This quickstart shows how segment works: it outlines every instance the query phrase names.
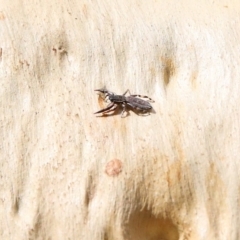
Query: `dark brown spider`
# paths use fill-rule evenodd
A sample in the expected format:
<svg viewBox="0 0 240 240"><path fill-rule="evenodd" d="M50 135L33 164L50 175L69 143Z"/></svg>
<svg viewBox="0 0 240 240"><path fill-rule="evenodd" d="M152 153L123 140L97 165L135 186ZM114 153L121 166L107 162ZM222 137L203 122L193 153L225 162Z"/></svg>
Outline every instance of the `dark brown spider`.
<svg viewBox="0 0 240 240"><path fill-rule="evenodd" d="M107 113L116 109L119 105L123 107L123 109L121 113L121 117L123 117L123 115L126 110L127 106L129 106L143 113L149 112L152 108L151 103L150 105L149 101L154 102L152 99L147 96L138 95L138 94L131 95L129 89L122 95L118 95L105 89L98 89L96 90L95 90L105 95L105 100L107 101L109 100L110 102L107 107L96 112L93 114L104 113L102 114ZM130 96L125 96L127 92L129 92ZM142 98L148 98L148 101L141 99Z"/></svg>

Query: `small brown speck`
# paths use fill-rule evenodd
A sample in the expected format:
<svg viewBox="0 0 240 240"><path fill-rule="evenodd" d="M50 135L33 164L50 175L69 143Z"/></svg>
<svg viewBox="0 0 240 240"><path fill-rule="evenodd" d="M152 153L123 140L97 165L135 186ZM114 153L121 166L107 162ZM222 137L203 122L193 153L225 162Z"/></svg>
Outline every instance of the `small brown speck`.
<svg viewBox="0 0 240 240"><path fill-rule="evenodd" d="M57 50L54 46L52 49L56 55Z"/></svg>
<svg viewBox="0 0 240 240"><path fill-rule="evenodd" d="M0 13L0 20L4 20L5 18L5 16L3 12L1 10Z"/></svg>
<svg viewBox="0 0 240 240"><path fill-rule="evenodd" d="M105 171L105 173L109 176L116 176L120 174L122 170L122 163L121 161L117 159L112 159L114 160L109 161L106 166Z"/></svg>

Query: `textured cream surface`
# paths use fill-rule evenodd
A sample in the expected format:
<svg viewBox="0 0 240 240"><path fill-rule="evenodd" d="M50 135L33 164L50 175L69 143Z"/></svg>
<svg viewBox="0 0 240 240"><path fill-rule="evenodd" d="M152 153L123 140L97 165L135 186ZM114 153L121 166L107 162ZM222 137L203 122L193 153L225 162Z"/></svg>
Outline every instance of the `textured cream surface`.
<svg viewBox="0 0 240 240"><path fill-rule="evenodd" d="M236 1L183 1L95 0L91 1L39 0L0 0L0 145L0 239L24 240L31 239L64 240L68 239L95 240L207 240L240 239L240 123L240 3ZM103 107L94 89L104 87L121 95L128 88L133 93L145 94L154 99L154 113L146 117L138 116L132 110L127 118L121 118L118 114L107 117L97 117L93 113Z"/></svg>

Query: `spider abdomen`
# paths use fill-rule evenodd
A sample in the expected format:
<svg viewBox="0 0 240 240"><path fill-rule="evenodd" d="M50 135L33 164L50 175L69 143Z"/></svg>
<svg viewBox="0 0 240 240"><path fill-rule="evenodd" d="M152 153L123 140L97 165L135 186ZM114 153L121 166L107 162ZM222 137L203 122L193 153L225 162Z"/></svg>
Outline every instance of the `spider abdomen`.
<svg viewBox="0 0 240 240"><path fill-rule="evenodd" d="M152 109L152 107L150 103L149 102L139 98L130 96L128 97L127 98L127 105L128 105L135 109L142 110L148 110Z"/></svg>

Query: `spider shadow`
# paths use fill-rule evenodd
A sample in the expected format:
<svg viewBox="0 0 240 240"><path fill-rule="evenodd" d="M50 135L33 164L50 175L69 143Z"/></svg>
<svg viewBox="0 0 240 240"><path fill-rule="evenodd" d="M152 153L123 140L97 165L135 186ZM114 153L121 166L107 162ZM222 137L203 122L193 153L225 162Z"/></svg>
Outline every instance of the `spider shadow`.
<svg viewBox="0 0 240 240"><path fill-rule="evenodd" d="M152 114L156 114L156 111L152 108L151 110L144 112L143 111L131 108L128 109L130 110L136 114L137 115L143 117L147 117L151 115Z"/></svg>
<svg viewBox="0 0 240 240"><path fill-rule="evenodd" d="M122 111L122 107L121 109L119 105L117 108L107 113L100 113L103 115L98 115L95 117L102 118L103 117L104 118L113 116L118 115L120 115Z"/></svg>
<svg viewBox="0 0 240 240"><path fill-rule="evenodd" d="M123 117L122 115L122 118L125 118L131 115L130 112L131 111L135 113L137 115L142 117L146 117L151 115L151 113L154 114L156 114L156 111L152 108L151 110L144 113L140 110L137 110L133 108L129 107L125 110ZM101 113L103 114L95 117L101 118L104 117L104 118L107 117L111 117L117 115L121 115L122 111L122 108L121 107L117 107L115 110L111 111L108 113Z"/></svg>

